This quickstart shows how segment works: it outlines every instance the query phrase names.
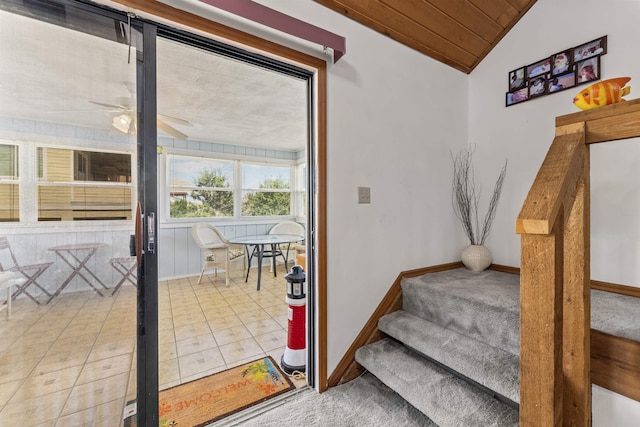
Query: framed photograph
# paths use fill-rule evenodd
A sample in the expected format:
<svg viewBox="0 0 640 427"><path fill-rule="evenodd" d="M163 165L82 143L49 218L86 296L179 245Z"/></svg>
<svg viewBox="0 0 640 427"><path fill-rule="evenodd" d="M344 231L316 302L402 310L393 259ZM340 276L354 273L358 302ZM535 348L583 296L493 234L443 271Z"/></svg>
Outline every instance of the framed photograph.
<svg viewBox="0 0 640 427"><path fill-rule="evenodd" d="M525 86L526 82L525 75L525 67L522 67L509 73L509 91L511 92L515 90L519 89Z"/></svg>
<svg viewBox="0 0 640 427"><path fill-rule="evenodd" d="M576 86L576 74L574 70L565 74L560 75L551 77L548 82L548 93L553 93Z"/></svg>
<svg viewBox="0 0 640 427"><path fill-rule="evenodd" d="M540 76L533 78L529 80L529 97L530 99L535 97L540 96L545 94L547 89L547 75L540 75Z"/></svg>
<svg viewBox="0 0 640 427"><path fill-rule="evenodd" d="M600 69L600 57L596 56L576 63L576 80L577 84L581 84L589 82L600 79L601 74Z"/></svg>
<svg viewBox="0 0 640 427"><path fill-rule="evenodd" d="M551 67L551 58L547 58L527 66L527 78L531 78L549 72Z"/></svg>
<svg viewBox="0 0 640 427"><path fill-rule="evenodd" d="M528 88L524 86L524 88L517 90L513 92L506 92L506 107L528 100Z"/></svg>
<svg viewBox="0 0 640 427"><path fill-rule="evenodd" d="M589 42L573 48L573 61L576 62L584 60L592 57L606 54L607 50L607 36L604 36Z"/></svg>
<svg viewBox="0 0 640 427"><path fill-rule="evenodd" d="M570 48L566 50L551 56L551 75L554 76L563 74L567 72L571 69L573 63L572 58L572 53Z"/></svg>

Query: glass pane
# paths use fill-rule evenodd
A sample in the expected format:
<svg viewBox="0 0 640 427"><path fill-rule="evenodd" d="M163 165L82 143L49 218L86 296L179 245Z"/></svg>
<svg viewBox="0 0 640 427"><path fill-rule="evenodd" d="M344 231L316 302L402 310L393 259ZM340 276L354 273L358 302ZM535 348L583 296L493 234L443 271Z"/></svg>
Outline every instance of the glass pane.
<svg viewBox="0 0 640 427"><path fill-rule="evenodd" d="M269 216L290 215L291 193L281 192L243 192L242 205L242 216Z"/></svg>
<svg viewBox="0 0 640 427"><path fill-rule="evenodd" d="M11 222L20 220L19 213L19 184L12 184L0 183L0 222Z"/></svg>
<svg viewBox="0 0 640 427"><path fill-rule="evenodd" d="M105 220L125 220L132 219L131 154L122 154L38 147L38 173L40 183L37 188L38 221ZM101 182L101 185L88 185L87 182Z"/></svg>
<svg viewBox="0 0 640 427"><path fill-rule="evenodd" d="M245 189L290 189L291 173L290 167L286 167L267 165L245 164L242 165L242 187Z"/></svg>
<svg viewBox="0 0 640 427"><path fill-rule="evenodd" d="M135 171L137 143L134 133L124 133L113 127L114 116L124 114L136 117L135 101L136 51L125 44L114 41L122 38L120 23L108 18L92 19L92 13L78 11L70 1L0 2L0 207L0 268L12 268L22 280L11 287L12 316L6 320L0 311L0 386L1 420L16 426L90 425L121 426L126 402L136 398L136 259L129 256L129 238L133 232L132 209L136 196ZM90 35L79 30L82 21L96 30ZM0 293L0 306L4 306L6 292ZM15 14L4 10L8 7L25 13Z"/></svg>
<svg viewBox="0 0 640 427"><path fill-rule="evenodd" d="M291 195L290 191L291 171L291 167L284 167L267 165L243 164L242 169L243 188L245 189L242 196L242 216L268 216L291 215Z"/></svg>
<svg viewBox="0 0 640 427"><path fill-rule="evenodd" d="M7 179L16 179L18 176L18 147L14 145L10 145L0 144L0 179L4 178Z"/></svg>
<svg viewBox="0 0 640 427"><path fill-rule="evenodd" d="M233 184L234 162L206 159L190 158L171 156L170 161L170 218L199 217L226 217L233 216L234 201Z"/></svg>

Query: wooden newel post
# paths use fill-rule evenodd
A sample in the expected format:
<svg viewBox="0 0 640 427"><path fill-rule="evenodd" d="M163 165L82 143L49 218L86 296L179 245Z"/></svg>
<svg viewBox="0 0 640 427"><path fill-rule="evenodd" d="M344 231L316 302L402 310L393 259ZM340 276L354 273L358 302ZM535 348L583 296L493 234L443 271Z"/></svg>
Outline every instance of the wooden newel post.
<svg viewBox="0 0 640 427"><path fill-rule="evenodd" d="M524 427L571 426L589 426L591 422L590 331L589 225L589 161L588 148L585 144L585 124L582 122L556 128L556 136L538 173L516 223L516 231L521 235L521 328L520 425Z"/></svg>
<svg viewBox="0 0 640 427"><path fill-rule="evenodd" d="M562 323L563 305L562 301L563 257L563 247L562 230L557 229L550 235L522 235L521 272L521 327L520 350L521 357L520 396L520 426L562 426L562 388L563 384L562 363Z"/></svg>

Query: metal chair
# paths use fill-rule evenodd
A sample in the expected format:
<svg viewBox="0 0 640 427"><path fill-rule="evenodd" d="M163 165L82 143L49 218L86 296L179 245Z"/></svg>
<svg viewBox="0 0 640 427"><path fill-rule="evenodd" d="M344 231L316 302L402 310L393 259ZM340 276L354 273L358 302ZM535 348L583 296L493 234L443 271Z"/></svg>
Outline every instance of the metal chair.
<svg viewBox="0 0 640 427"><path fill-rule="evenodd" d="M270 229L269 234L299 235L304 236L306 235L306 230L301 224L291 221L285 221L275 225ZM299 253L306 253L306 245L303 243L290 243L282 245L278 245L278 249L281 253L285 261L285 270L288 270L289 251L294 251L292 258L295 264L296 255Z"/></svg>
<svg viewBox="0 0 640 427"><path fill-rule="evenodd" d="M49 262L27 265L19 265L14 255L8 240L6 237L0 237L0 271L6 271L18 273L22 275L24 279L16 282L17 291L12 296L13 301L22 293L24 294L37 304L41 304L36 297L28 292L28 288L32 285L38 288L51 299L52 295L36 281L53 262Z"/></svg>
<svg viewBox="0 0 640 427"><path fill-rule="evenodd" d="M244 247L230 244L223 234L214 225L203 223L199 223L192 226L192 236L196 243L204 252L204 263L197 283L200 284L205 271L213 268L215 276L217 277L217 269L221 267L225 269L226 282L226 286L229 286L229 281L230 261L243 260L243 272L246 267L246 260L244 254Z"/></svg>
<svg viewBox="0 0 640 427"><path fill-rule="evenodd" d="M111 258L109 262L111 265L122 277L115 287L111 295L114 296L115 294L126 281L130 282L133 286L137 286L137 261L136 257L122 257L120 258Z"/></svg>

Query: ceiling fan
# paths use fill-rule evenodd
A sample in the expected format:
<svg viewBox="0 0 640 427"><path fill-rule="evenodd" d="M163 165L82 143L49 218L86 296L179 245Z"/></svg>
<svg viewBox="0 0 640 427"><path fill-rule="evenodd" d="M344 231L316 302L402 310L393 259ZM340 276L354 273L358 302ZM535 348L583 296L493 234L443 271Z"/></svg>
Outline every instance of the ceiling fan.
<svg viewBox="0 0 640 427"><path fill-rule="evenodd" d="M119 97L115 98L116 104L111 104L93 101L89 101L90 103L107 108L110 113L119 113L113 117L112 126L119 131L126 134L135 134L137 130L137 122L134 110L135 92L132 90L133 84L122 83L130 91L131 97ZM187 126L193 126L190 122L186 120L161 114L157 114L157 118L156 122L159 129L177 139L186 140L188 136L166 122L172 122L176 124Z"/></svg>

